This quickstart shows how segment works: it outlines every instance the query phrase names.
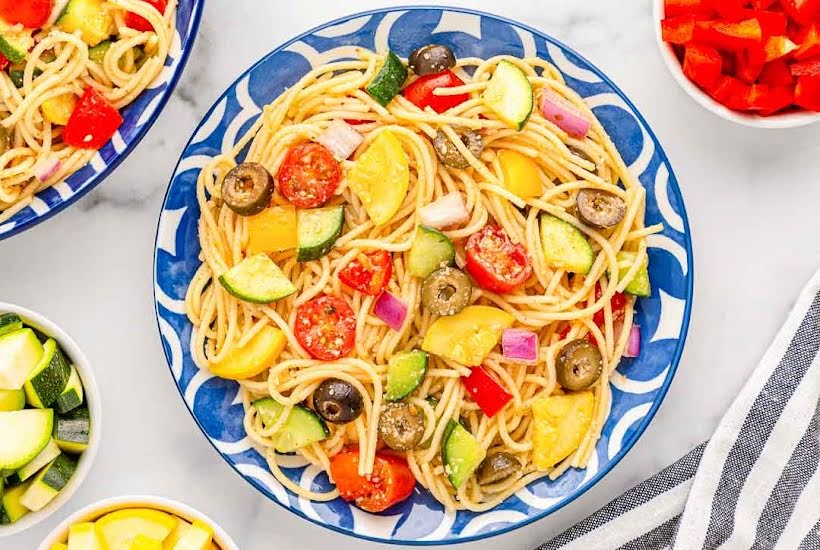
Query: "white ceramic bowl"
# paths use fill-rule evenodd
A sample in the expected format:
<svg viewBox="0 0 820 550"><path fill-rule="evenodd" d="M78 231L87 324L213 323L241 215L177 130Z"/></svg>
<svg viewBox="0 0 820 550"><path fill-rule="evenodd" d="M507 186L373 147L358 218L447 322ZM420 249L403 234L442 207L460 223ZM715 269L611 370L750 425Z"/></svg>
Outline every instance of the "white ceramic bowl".
<svg viewBox="0 0 820 550"><path fill-rule="evenodd" d="M41 522L53 514L71 498L88 475L97 453L102 430L102 410L99 391L89 361L74 340L57 325L36 312L16 305L0 302L0 313L12 312L18 314L26 324L55 339L77 370L83 384L84 401L88 407L91 421L91 430L88 447L80 457L78 466L68 483L51 502L42 509L28 514L12 525L0 525L0 538L21 532Z"/></svg>
<svg viewBox="0 0 820 550"><path fill-rule="evenodd" d="M166 498L153 496L124 496L107 499L88 506L73 514L65 520L43 541L37 550L50 550L53 544L67 540L69 527L77 523L96 520L105 514L114 511L129 508L151 508L172 514L190 522L201 521L212 527L214 534L214 541L221 550L240 550L236 544L221 527L216 524L212 519L187 505Z"/></svg>
<svg viewBox="0 0 820 550"><path fill-rule="evenodd" d="M773 115L765 117L731 110L713 99L699 88L684 75L682 67L671 46L663 41L660 22L665 16L664 0L654 0L653 18L657 43L662 57L671 74L682 88L700 105L722 118L736 123L751 127L776 129L781 128L791 128L803 126L820 121L820 114L808 111L796 111Z"/></svg>

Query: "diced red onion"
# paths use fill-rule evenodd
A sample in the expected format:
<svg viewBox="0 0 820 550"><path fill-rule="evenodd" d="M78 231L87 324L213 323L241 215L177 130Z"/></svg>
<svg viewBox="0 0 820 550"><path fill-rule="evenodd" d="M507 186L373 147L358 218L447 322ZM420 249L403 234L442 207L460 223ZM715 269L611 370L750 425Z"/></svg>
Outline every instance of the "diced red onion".
<svg viewBox="0 0 820 550"><path fill-rule="evenodd" d="M32 169L35 176L41 182L45 182L55 174L59 169L61 165L58 157L52 153L37 161Z"/></svg>
<svg viewBox="0 0 820 550"><path fill-rule="evenodd" d="M577 138L582 138L586 136L592 124L573 105L563 98L552 92L547 90L542 93L540 106L543 117L552 122L571 136Z"/></svg>
<svg viewBox="0 0 820 550"><path fill-rule="evenodd" d="M505 329L502 333L502 350L505 357L512 359L529 362L536 362L538 355L538 337L536 333L522 329Z"/></svg>
<svg viewBox="0 0 820 550"><path fill-rule="evenodd" d="M332 152L337 158L346 159L350 157L363 141L363 136L358 132L349 124L340 120L333 120L324 132L315 140Z"/></svg>
<svg viewBox="0 0 820 550"><path fill-rule="evenodd" d="M394 330L399 332L402 328L408 311L407 305L398 298L384 290L377 299L374 306L374 314Z"/></svg>
<svg viewBox="0 0 820 550"><path fill-rule="evenodd" d="M419 209L419 216L422 223L436 229L440 229L458 224L463 223L469 219L469 213L459 192L452 192L429 204Z"/></svg>
<svg viewBox="0 0 820 550"><path fill-rule="evenodd" d="M630 331L624 356L632 358L638 357L640 353L641 341L640 327L637 325L633 325L630 330Z"/></svg>

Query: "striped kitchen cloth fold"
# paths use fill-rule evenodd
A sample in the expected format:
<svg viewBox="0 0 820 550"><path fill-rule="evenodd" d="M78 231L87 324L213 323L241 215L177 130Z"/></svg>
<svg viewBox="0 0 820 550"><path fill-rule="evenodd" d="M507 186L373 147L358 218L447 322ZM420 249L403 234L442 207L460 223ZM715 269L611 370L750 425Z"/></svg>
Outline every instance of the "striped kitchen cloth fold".
<svg viewBox="0 0 820 550"><path fill-rule="evenodd" d="M801 550L820 549L820 379L820 275L819 271L803 291L783 327L709 441L698 446L678 461L619 497L588 518L541 547L537 550L651 550L655 549L694 550L708 549Z"/></svg>

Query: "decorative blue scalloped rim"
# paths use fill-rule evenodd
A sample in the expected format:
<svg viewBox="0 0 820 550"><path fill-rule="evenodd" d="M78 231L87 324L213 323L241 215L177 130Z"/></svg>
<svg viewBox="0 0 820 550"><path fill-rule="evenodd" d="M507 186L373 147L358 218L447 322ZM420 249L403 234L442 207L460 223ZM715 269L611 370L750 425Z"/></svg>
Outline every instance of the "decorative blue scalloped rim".
<svg viewBox="0 0 820 550"><path fill-rule="evenodd" d="M191 0L191 12L181 49L180 59L175 70L165 87L161 92L161 98L150 118L140 129L128 143L122 153L113 156L102 172L94 173L78 183L73 178L81 177L81 174L74 174L67 179L78 186L68 199L63 199L53 205L45 213L23 221L14 220L20 213L1 223L0 226L13 222L17 222L11 230L4 232L0 232L0 241L13 237L49 219L75 203L85 195L104 181L130 154L139 144L164 110L165 105L172 95L180 78L183 73L197 36L204 6L205 0ZM131 113L128 106L123 112L124 117L127 121L132 119L136 120L142 115L142 111ZM181 35L180 23L178 19L176 29Z"/></svg>
<svg viewBox="0 0 820 550"><path fill-rule="evenodd" d="M384 538L359 533L311 518L298 508L287 506L271 497L257 480L245 476L216 446L187 401L183 392L174 379L178 391L195 422L209 442L235 472L277 504L306 520L339 533L368 541L411 546L430 546L471 542L504 534L525 526L545 517L574 501L593 486L619 463L641 437L662 403L676 374L687 337L694 294L694 264L689 222L685 206L681 201L677 210L683 224L683 233L687 258L685 305L679 334L666 378L654 399L651 408L640 421L629 428L631 432L623 446L581 489L550 508L511 525L489 532L468 536L426 541ZM202 120L208 120L216 108L248 73L252 72L269 58L321 30L358 18L392 12L419 10L443 10L493 19L524 30L574 56L616 93L639 121L653 143L659 158L659 165L665 165L668 169L669 184L681 195L670 162L654 133L641 113L622 91L602 72L593 64L574 50L561 42L529 26L504 17L472 9L437 5L394 6L360 12L336 19L313 28L284 43L261 58L238 77L214 103ZM160 226L158 221L155 245L154 270L154 296L158 330L162 341L159 305L157 294L157 268ZM163 351L170 369L172 359L168 348L163 343ZM163 201L163 211L171 190L172 179ZM192 144L196 131L186 145L185 150ZM180 162L173 173L175 177Z"/></svg>

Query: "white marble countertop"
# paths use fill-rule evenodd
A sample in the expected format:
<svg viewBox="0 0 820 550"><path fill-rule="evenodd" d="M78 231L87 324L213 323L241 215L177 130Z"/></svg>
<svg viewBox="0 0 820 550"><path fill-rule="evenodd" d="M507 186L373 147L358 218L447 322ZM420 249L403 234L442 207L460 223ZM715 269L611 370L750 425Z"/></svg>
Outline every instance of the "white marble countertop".
<svg viewBox="0 0 820 550"><path fill-rule="evenodd" d="M161 201L176 160L199 119L228 84L258 58L296 33L351 12L408 2L300 0L292 2L252 0L207 0L200 35L178 90L145 140L107 181L69 210L17 237L0 243L0 299L36 309L62 326L81 344L96 370L106 417L101 449L90 476L71 502L46 522L21 535L0 541L2 550L32 550L61 519L82 506L106 497L140 492L181 499L215 518L245 550L336 547L340 550L378 547L309 524L275 505L242 480L221 459L198 430L173 385L163 355L154 319L151 278L154 235ZM707 438L769 343L803 284L820 265L820 159L820 125L794 130L754 130L724 122L695 104L675 83L664 67L654 42L650 0L607 2L603 0L508 0L504 2L448 0L450 4L497 12L540 29L571 45L604 70L634 101L661 139L681 183L693 231L696 273L695 304L688 342L676 380L656 418L628 456L598 485L553 516L507 535L466 546L473 548L531 548L574 523Z"/></svg>

